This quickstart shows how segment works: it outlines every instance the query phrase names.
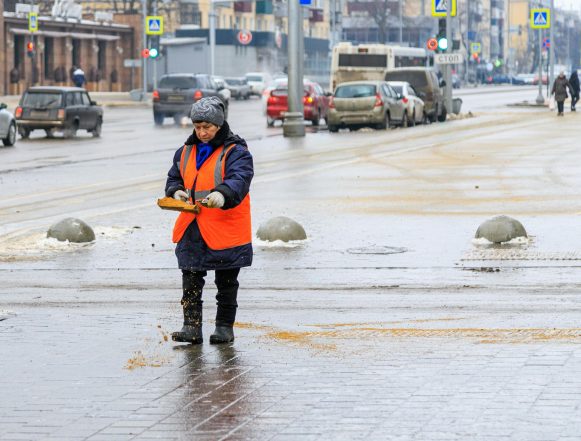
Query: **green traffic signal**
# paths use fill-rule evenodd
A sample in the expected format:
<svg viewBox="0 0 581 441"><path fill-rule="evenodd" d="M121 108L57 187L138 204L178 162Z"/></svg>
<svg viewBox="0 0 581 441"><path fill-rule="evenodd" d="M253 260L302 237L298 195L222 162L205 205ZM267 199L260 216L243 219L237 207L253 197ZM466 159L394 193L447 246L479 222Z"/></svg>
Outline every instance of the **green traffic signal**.
<svg viewBox="0 0 581 441"><path fill-rule="evenodd" d="M153 58L154 59L158 57L159 53L159 52L157 48L150 48L149 51L149 58Z"/></svg>
<svg viewBox="0 0 581 441"><path fill-rule="evenodd" d="M438 40L438 49L444 51L448 49L448 39L445 37L440 37Z"/></svg>

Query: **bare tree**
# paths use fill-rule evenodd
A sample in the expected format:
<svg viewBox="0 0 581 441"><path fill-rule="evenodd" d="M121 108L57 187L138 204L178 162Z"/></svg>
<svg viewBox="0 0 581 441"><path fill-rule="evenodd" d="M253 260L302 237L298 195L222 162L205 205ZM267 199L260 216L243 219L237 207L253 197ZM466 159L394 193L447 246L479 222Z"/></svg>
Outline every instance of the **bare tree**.
<svg viewBox="0 0 581 441"><path fill-rule="evenodd" d="M377 25L379 43L384 43L388 42L389 30L389 18L391 14L391 10L390 0L372 0L368 1L362 0L358 0L349 4L350 12L354 11L357 12L366 12L368 17Z"/></svg>

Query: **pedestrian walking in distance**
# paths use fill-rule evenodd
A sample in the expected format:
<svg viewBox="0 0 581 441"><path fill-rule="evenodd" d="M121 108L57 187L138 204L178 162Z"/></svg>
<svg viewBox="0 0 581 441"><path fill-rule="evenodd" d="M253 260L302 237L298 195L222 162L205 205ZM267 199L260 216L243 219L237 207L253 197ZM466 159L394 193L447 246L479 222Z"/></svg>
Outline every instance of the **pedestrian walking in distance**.
<svg viewBox="0 0 581 441"><path fill-rule="evenodd" d="M557 102L558 112L558 116L564 116L564 102L568 96L567 91L567 87L571 92L571 86L565 75L565 71L561 71L559 75L555 80L552 87L551 95L555 94L555 101Z"/></svg>
<svg viewBox="0 0 581 441"><path fill-rule="evenodd" d="M580 94L581 89L578 75L577 70L573 70L573 71L569 79L569 81L571 88L571 95L572 93L571 102L571 111L576 111L576 104L579 100Z"/></svg>
<svg viewBox="0 0 581 441"><path fill-rule="evenodd" d="M86 80L85 79L85 75L84 71L80 68L78 68L74 70L72 79L76 87L83 87L84 84Z"/></svg>
<svg viewBox="0 0 581 441"><path fill-rule="evenodd" d="M176 221L173 231L173 242L177 244L175 250L179 267L182 271L183 296L181 301L184 318L182 330L172 333L173 341L199 344L203 343L202 324L202 293L208 271L215 271L217 309L214 332L210 337L210 344L228 343L234 340L233 327L237 310L238 276L241 268L251 265L253 256L249 188L254 174L252 156L244 139L232 133L228 124L225 120L224 105L218 97L205 97L193 104L190 114L194 127L193 133L176 152L168 176L165 189L166 196L200 205L200 213L181 212Z"/></svg>

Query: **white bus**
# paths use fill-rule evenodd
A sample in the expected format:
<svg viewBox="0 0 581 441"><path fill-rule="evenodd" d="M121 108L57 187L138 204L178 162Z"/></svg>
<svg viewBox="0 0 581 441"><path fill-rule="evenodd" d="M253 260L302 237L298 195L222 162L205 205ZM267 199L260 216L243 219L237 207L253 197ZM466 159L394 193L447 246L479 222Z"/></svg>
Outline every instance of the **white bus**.
<svg viewBox="0 0 581 441"><path fill-rule="evenodd" d="M332 49L330 85L332 92L338 84L349 81L366 80L384 80L385 72L389 69L401 67L427 67L432 64L430 55L426 49L418 48L391 46L380 44L362 44L354 46L349 42L341 42Z"/></svg>

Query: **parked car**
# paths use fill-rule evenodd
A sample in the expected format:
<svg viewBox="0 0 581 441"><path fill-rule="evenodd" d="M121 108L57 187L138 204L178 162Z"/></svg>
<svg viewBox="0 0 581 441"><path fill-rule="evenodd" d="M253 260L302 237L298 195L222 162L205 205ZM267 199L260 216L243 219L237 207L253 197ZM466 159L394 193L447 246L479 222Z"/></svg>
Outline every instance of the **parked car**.
<svg viewBox="0 0 581 441"><path fill-rule="evenodd" d="M548 83L548 75L544 74L542 76L542 83L543 85L547 85ZM538 74L536 74L533 79L532 84L534 85L538 85L539 83L539 78Z"/></svg>
<svg viewBox="0 0 581 441"><path fill-rule="evenodd" d="M406 106L395 91L387 82L377 81L355 81L338 84L329 104L328 119L328 127L330 132L337 132L339 128L347 128L352 129L364 127L373 127L384 130L394 124L403 124L406 117Z"/></svg>
<svg viewBox="0 0 581 441"><path fill-rule="evenodd" d="M326 120L327 116L329 97L318 83L305 81L304 86L303 104L304 112L304 119L312 122L313 126L318 126L321 118ZM284 119L284 113L288 111L288 84L281 84L271 91L267 101L267 126L270 127L274 126L275 121Z"/></svg>
<svg viewBox="0 0 581 441"><path fill-rule="evenodd" d="M255 95L260 97L270 81L270 75L266 73L262 72L248 72L245 76L249 86L251 95Z"/></svg>
<svg viewBox="0 0 581 441"><path fill-rule="evenodd" d="M386 81L405 81L411 84L425 104L424 110L428 118L431 122L439 121L444 122L447 117L447 112L443 92L441 88L445 86L445 82L439 80L435 72L429 68L418 68L399 68L387 71L385 78Z"/></svg>
<svg viewBox="0 0 581 441"><path fill-rule="evenodd" d="M229 101L231 97L231 93L230 91L226 86L224 78L219 76L211 76L211 79L213 83L215 89L217 90L223 101Z"/></svg>
<svg viewBox="0 0 581 441"><path fill-rule="evenodd" d="M245 77L241 77L235 78L225 78L225 83L226 87L231 91L231 96L238 100L242 99L247 100L251 95L249 86L247 81Z"/></svg>
<svg viewBox="0 0 581 441"><path fill-rule="evenodd" d="M7 105L4 103L0 103L0 137L5 147L6 146L13 146L16 141L17 125L16 120L14 116L11 112L7 110Z"/></svg>
<svg viewBox="0 0 581 441"><path fill-rule="evenodd" d="M197 74L181 73L179 74L168 74L161 77L157 89L153 91L153 111L154 121L156 125L162 125L165 117L173 117L175 122L179 124L184 116L189 116L190 111L192 104L203 97L212 96L217 96L224 102L226 118L228 114L229 101L220 93L219 86L214 83L208 74Z"/></svg>
<svg viewBox="0 0 581 441"><path fill-rule="evenodd" d="M409 125L413 126L417 123L425 122L424 103L418 95L414 88L407 82L395 82L387 82L401 98L402 102L406 107L405 121L401 124L406 127Z"/></svg>
<svg viewBox="0 0 581 441"><path fill-rule="evenodd" d="M267 101L269 97L272 90L281 85L285 85L289 82L287 77L280 77L271 81L263 91L261 98L262 104L262 110L264 115L266 115ZM308 81L307 78L303 80Z"/></svg>
<svg viewBox="0 0 581 441"><path fill-rule="evenodd" d="M525 85L532 85L534 80L535 76L534 74L517 74L515 78L516 78L523 81Z"/></svg>
<svg viewBox="0 0 581 441"><path fill-rule="evenodd" d="M18 125L18 132L22 138L28 138L33 130L43 129L48 137L53 137L56 132L62 132L65 137L69 138L75 136L78 130L85 130L95 137L100 136L103 122L103 109L92 101L86 89L74 87L59 87L38 86L28 88L22 96L16 110L15 115Z"/></svg>

